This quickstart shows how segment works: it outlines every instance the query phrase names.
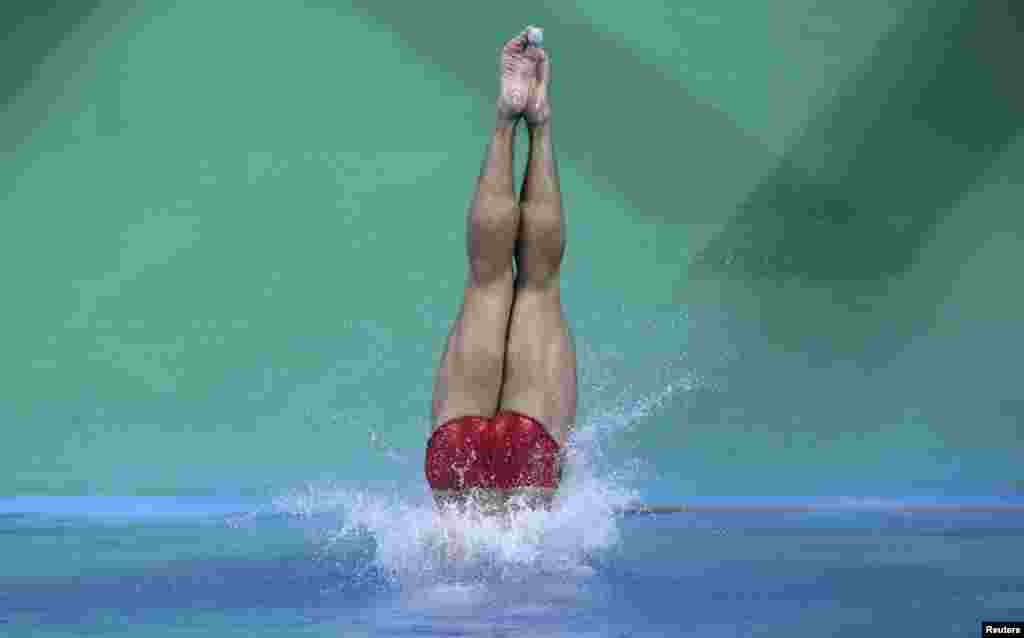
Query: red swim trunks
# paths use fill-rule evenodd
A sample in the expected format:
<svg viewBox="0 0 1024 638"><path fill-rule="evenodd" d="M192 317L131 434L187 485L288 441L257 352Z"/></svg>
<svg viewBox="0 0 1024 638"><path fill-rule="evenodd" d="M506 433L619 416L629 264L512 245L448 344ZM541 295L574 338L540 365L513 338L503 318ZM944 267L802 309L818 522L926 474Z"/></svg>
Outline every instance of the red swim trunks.
<svg viewBox="0 0 1024 638"><path fill-rule="evenodd" d="M441 490L480 488L557 487L560 479L559 446L541 424L528 416L513 412L503 411L492 417L465 416L448 421L434 431L427 445L425 469L427 479L432 489Z"/></svg>

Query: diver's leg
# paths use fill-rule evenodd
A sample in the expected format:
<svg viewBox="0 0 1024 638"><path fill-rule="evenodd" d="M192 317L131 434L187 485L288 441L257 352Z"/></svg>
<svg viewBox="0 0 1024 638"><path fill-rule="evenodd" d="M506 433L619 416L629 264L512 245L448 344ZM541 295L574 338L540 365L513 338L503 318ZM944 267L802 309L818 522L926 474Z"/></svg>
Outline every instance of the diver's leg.
<svg viewBox="0 0 1024 638"><path fill-rule="evenodd" d="M551 114L547 92L550 75L550 63L545 52L538 48L538 75L524 114L529 131L530 149L520 202L521 216L515 251L517 271L505 362L504 378L499 409L520 412L541 422L560 445L564 445L575 418L577 394L577 378L575 349L561 303L559 274L566 243L565 224L557 166L552 141Z"/></svg>
<svg viewBox="0 0 1024 638"><path fill-rule="evenodd" d="M513 146L516 125L525 107L529 84L522 70L522 54L526 46L525 32L505 44L500 55L501 87L497 107L497 119L468 215L467 230L468 273L463 303L449 335L436 377L432 405L433 430L457 416L493 416L498 406L510 309L513 297L513 250L520 216L513 176Z"/></svg>

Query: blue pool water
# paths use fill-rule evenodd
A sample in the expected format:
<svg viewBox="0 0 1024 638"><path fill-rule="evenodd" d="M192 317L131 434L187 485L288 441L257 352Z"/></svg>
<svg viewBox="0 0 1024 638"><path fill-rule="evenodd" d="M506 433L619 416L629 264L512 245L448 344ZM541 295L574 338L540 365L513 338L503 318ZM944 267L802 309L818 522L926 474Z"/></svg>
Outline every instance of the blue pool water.
<svg viewBox="0 0 1024 638"><path fill-rule="evenodd" d="M577 489L586 499L566 498L558 512L530 515L511 526L464 523L460 531L464 552L455 558L445 553L445 532L426 502L320 485L280 495L264 503L165 498L7 499L0 520L0 636L609 636L896 636L913 629L919 635L952 636L975 635L982 619L1024 619L1024 513L900 513L879 511L682 513L658 515L625 515L612 510L619 495L592 485Z"/></svg>

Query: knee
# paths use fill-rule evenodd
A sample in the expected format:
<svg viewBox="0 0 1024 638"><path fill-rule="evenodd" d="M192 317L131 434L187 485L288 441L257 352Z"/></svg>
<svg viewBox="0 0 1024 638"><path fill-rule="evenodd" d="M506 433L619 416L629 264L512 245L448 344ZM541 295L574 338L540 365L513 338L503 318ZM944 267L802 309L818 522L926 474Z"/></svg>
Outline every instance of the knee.
<svg viewBox="0 0 1024 638"><path fill-rule="evenodd" d="M523 219L515 252L518 281L534 284L546 283L557 279L565 253L566 245L562 215L560 207L538 207L528 211L524 209Z"/></svg>
<svg viewBox="0 0 1024 638"><path fill-rule="evenodd" d="M511 281L513 274L513 252L518 222L518 215L499 213L492 210L476 217L470 225L467 240L467 250L472 282L476 285L498 285L505 281Z"/></svg>
<svg viewBox="0 0 1024 638"><path fill-rule="evenodd" d="M501 260L471 257L469 261L469 269L466 294L473 294L500 310L504 300L510 305L515 282L515 273L511 258Z"/></svg>
<svg viewBox="0 0 1024 638"><path fill-rule="evenodd" d="M516 288L524 285L542 286L554 283L558 280L565 251L565 243L560 237L558 241L524 241L517 247L516 256Z"/></svg>
<svg viewBox="0 0 1024 638"><path fill-rule="evenodd" d="M501 259L495 259L484 256L471 256L469 262L469 285L477 290L488 291L503 288L511 289L515 279L515 275L511 258Z"/></svg>

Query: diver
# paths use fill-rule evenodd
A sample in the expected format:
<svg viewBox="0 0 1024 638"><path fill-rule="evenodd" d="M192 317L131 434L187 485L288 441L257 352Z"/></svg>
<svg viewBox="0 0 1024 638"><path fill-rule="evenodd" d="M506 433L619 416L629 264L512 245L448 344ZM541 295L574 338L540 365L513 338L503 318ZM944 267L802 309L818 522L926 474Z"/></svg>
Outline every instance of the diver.
<svg viewBox="0 0 1024 638"><path fill-rule="evenodd" d="M575 419L577 396L576 352L561 303L560 270L566 247L565 221L552 135L549 88L551 63L538 28L529 27L505 44L499 55L500 86L494 128L468 212L467 227L468 274L462 303L447 339L434 384L432 407L432 428L426 451L425 474L438 506L463 508L471 501L486 510L504 510L517 504L549 508L561 479L566 443ZM529 140L529 153L521 191L517 196L513 168L513 148L518 123L524 122Z"/></svg>

